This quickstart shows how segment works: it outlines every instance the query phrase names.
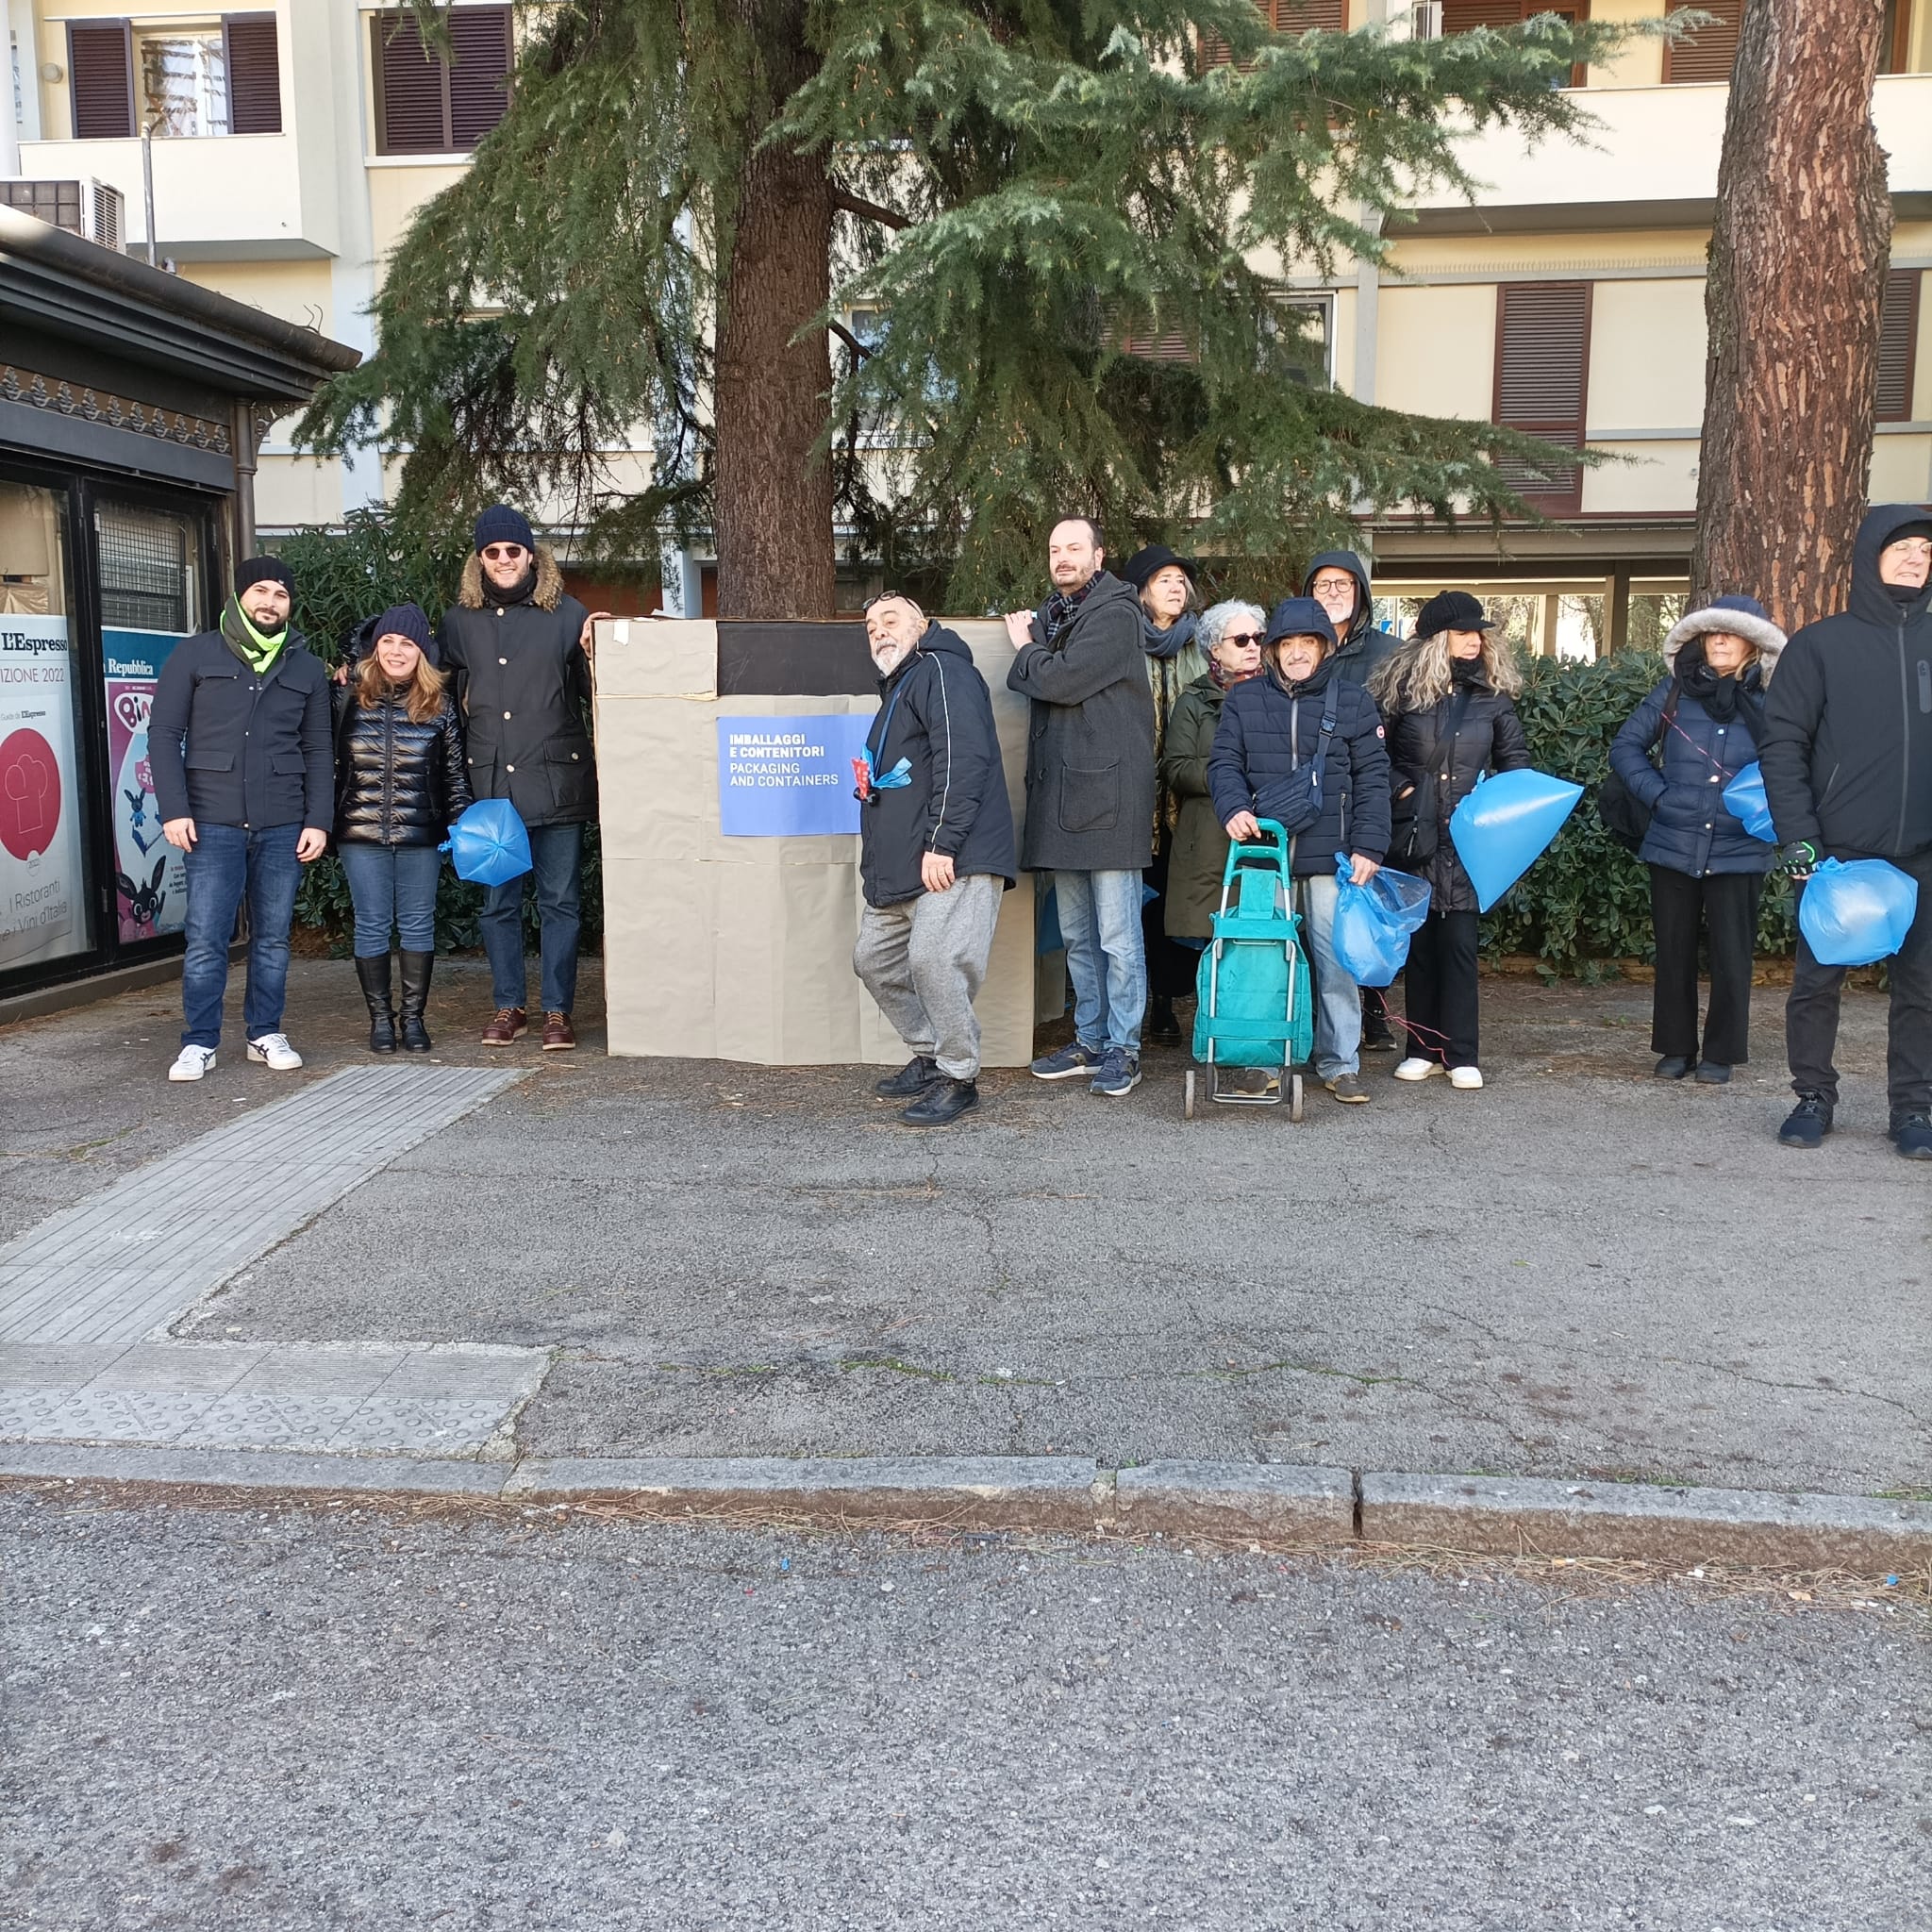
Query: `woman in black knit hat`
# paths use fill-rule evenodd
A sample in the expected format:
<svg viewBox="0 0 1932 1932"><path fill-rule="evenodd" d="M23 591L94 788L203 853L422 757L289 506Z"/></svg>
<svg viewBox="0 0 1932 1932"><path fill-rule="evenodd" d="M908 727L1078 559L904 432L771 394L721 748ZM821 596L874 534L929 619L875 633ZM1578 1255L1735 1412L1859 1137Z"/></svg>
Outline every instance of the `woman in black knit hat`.
<svg viewBox="0 0 1932 1932"><path fill-rule="evenodd" d="M401 941L401 1044L406 1051L428 1051L432 1044L424 1022L435 952L435 908L441 860L439 849L450 825L472 803L460 721L439 663L438 647L424 611L412 604L389 608L368 627L374 641L337 693L335 838L354 905L356 968L371 1016L371 1051L391 1054L398 1045L391 965L391 929Z"/></svg>

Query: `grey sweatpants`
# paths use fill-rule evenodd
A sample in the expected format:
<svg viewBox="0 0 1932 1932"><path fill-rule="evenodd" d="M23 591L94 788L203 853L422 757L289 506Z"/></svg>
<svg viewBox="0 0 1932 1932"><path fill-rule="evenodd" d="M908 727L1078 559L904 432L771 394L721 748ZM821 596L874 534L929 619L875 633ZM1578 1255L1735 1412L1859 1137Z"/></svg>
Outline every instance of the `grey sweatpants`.
<svg viewBox="0 0 1932 1932"><path fill-rule="evenodd" d="M984 977L1006 883L998 875L974 874L958 878L952 888L883 908L864 907L854 958L855 972L911 1052L934 1058L942 1074L960 1081L976 1079L979 1069L981 1030L973 1004Z"/></svg>

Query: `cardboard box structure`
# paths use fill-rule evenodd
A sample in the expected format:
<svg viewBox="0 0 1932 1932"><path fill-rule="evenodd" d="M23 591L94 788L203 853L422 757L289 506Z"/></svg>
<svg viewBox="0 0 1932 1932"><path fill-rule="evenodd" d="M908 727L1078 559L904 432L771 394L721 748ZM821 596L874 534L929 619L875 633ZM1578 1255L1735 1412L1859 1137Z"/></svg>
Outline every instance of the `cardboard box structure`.
<svg viewBox="0 0 1932 1932"><path fill-rule="evenodd" d="M721 1058L763 1065L899 1063L907 1051L851 970L861 903L857 834L725 838L719 829L718 719L874 713L874 678L858 625L724 624L704 621L611 620L596 625L596 736L601 804L608 1048L612 1055ZM1064 984L1058 957L1036 961L1034 880L1024 874L1004 899L987 979L977 1001L987 1067L1021 1067L1031 1058L1037 1006L1059 1012ZM954 622L991 690L1016 826L1022 822L1028 704L1005 689L1013 653L999 622Z"/></svg>

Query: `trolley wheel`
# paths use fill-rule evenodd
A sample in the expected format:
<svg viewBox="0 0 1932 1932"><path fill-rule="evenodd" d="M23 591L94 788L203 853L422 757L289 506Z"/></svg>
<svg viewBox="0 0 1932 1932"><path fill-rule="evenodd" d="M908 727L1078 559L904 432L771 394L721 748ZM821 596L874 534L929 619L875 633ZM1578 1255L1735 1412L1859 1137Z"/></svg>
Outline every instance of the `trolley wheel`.
<svg viewBox="0 0 1932 1932"><path fill-rule="evenodd" d="M1290 1120L1296 1124L1302 1123L1305 1115L1304 1103L1304 1084L1302 1075L1298 1073L1290 1075Z"/></svg>
<svg viewBox="0 0 1932 1932"><path fill-rule="evenodd" d="M1196 1098L1196 1071L1190 1067L1185 1075L1184 1107L1184 1118L1191 1121L1195 1117Z"/></svg>

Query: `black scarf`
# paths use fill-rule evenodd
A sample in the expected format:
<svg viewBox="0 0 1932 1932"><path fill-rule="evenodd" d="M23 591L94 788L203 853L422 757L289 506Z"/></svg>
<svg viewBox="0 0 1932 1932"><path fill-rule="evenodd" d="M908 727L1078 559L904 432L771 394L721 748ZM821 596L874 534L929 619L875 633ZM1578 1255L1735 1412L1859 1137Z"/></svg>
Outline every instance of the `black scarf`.
<svg viewBox="0 0 1932 1932"><path fill-rule="evenodd" d="M533 567L526 571L517 584L506 590L498 586L486 575L485 586L488 601L500 606L509 607L529 602L533 597L537 582L537 573Z"/></svg>
<svg viewBox="0 0 1932 1932"><path fill-rule="evenodd" d="M1454 688L1474 691L1489 689L1489 682L1481 658L1472 659L1451 658L1452 684Z"/></svg>
<svg viewBox="0 0 1932 1932"><path fill-rule="evenodd" d="M1762 711L1756 700L1762 679L1761 668L1755 658L1737 674L1719 675L1707 661L1702 637L1693 637L1679 647L1674 672L1679 690L1687 696L1695 699L1713 721L1727 724L1737 714L1740 699L1749 701L1753 714Z"/></svg>

